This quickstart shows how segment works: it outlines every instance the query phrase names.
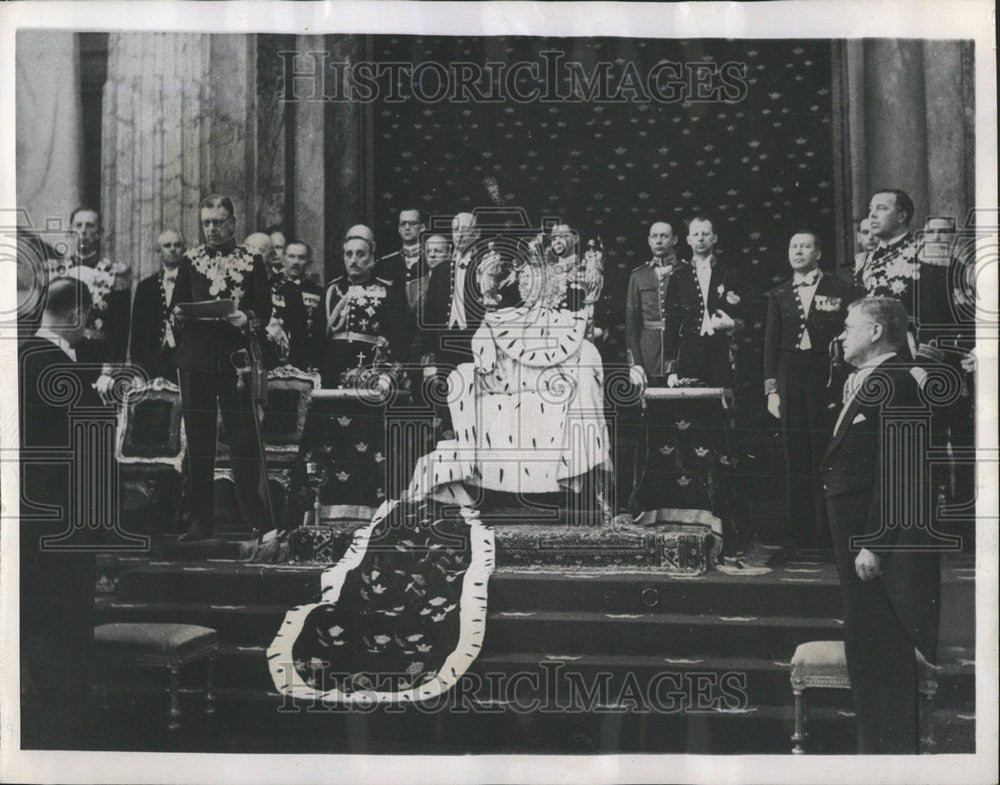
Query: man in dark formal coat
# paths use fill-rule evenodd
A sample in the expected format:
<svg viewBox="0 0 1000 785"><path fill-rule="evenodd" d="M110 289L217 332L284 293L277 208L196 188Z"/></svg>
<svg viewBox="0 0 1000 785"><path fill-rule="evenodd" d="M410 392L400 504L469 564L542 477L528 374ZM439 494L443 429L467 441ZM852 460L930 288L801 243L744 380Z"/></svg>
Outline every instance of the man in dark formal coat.
<svg viewBox="0 0 1000 785"><path fill-rule="evenodd" d="M394 251L379 258L375 270L375 276L387 280L402 289L406 289L411 282L415 282L427 275L427 269L420 241L424 226L419 209L405 209L399 213L398 231L402 244L399 250Z"/></svg>
<svg viewBox="0 0 1000 785"><path fill-rule="evenodd" d="M79 207L71 213L70 226L74 241L70 253L55 270L50 269L50 280L63 275L76 278L86 284L91 295L92 305L87 317L85 340L80 343L78 350L82 362L103 364L106 374L125 361L128 343L131 287L131 269L126 263L113 261L102 256L101 251L102 224L99 212L89 207Z"/></svg>
<svg viewBox="0 0 1000 785"><path fill-rule="evenodd" d="M71 497L67 467L54 459L50 462L27 462L23 468L20 531L20 631L22 712L21 737L24 747L70 747L80 743L93 714L88 709L96 571L94 552L85 548L57 549L42 543L43 536L56 538L71 529L70 516L79 521L97 518L74 506L85 502ZM93 304L87 286L72 277L51 282L37 333L24 339L18 347L20 395L20 445L24 450L66 452L72 445L69 411L103 407L92 385L93 374L83 373L76 349L84 340L86 322ZM95 545L97 531L74 530L72 545ZM40 520L33 509L34 504L52 505L57 511L56 517ZM89 494L88 499L97 503L97 495Z"/></svg>
<svg viewBox="0 0 1000 785"><path fill-rule="evenodd" d="M849 308L842 338L845 360L857 369L844 385L844 401L820 467L844 606L846 656L857 720L859 753L918 753L918 675L915 648L930 662L935 662L938 631L940 574L937 554L931 546L928 520L913 518L925 513L924 480L925 458L918 454L900 455L919 446L919 441L903 441L911 430L914 418L927 417L911 364L901 360L899 352L906 346L907 315L901 303L893 298L871 297L854 302Z"/></svg>
<svg viewBox="0 0 1000 785"><path fill-rule="evenodd" d="M698 215L689 222L687 239L692 251L691 262L682 266L673 277L668 295L667 322L678 327L665 334L665 341L669 341L666 354L676 357L675 372L668 375L668 384L675 385L679 379L694 378L709 386L733 388L734 382L732 351L733 334L742 328L745 296L739 274L732 263L718 258L714 250L718 239L710 219Z"/></svg>
<svg viewBox="0 0 1000 785"><path fill-rule="evenodd" d="M173 305L173 295L180 262L185 250L185 242L179 232L169 229L162 232L156 242L162 269L138 283L133 301L130 340L130 360L133 366L139 367L149 379L160 377L176 382L176 369L171 362L171 356L177 344L169 316Z"/></svg>
<svg viewBox="0 0 1000 785"><path fill-rule="evenodd" d="M266 268L262 257L236 245L234 208L231 198L212 194L201 203L200 218L205 244L186 252L181 262L174 291L174 318L178 343L172 361L178 367L188 451L188 485L192 522L183 539L197 540L209 537L213 530L213 482L217 432L217 417L220 411L230 447L237 500L244 520L253 532L263 532L272 528L259 486L262 466L249 379L237 377L234 354L250 348L252 339L262 340L272 309ZM232 300L236 308L228 317L219 319L185 319L177 304L211 300Z"/></svg>
<svg viewBox="0 0 1000 785"><path fill-rule="evenodd" d="M403 292L388 281L374 277L375 262L370 231L362 225L349 229L343 245L345 275L336 278L327 286L323 303L326 327L326 342L320 369L324 387L337 387L344 372L354 367L371 365L380 351L385 362L398 361L406 356L411 336L407 335L409 320Z"/></svg>
<svg viewBox="0 0 1000 785"><path fill-rule="evenodd" d="M828 441L835 413L835 400L827 386L830 371L829 344L842 332L848 304L854 299L853 285L819 270L821 251L817 235L810 230L794 234L789 243L788 255L793 277L769 292L764 347L764 389L769 413L780 420L785 453L786 511L785 531L776 533L779 542L791 537L804 546L825 546L828 540L824 499L819 474L819 464Z"/></svg>
<svg viewBox="0 0 1000 785"><path fill-rule="evenodd" d="M312 261L312 249L306 242L296 241L288 244L284 256L284 282L279 288L278 293L287 308L301 311L303 322L300 331L292 335L289 358L292 365L303 370L318 368L323 347L325 328L325 315L323 307L323 288L306 277L305 273Z"/></svg>
<svg viewBox="0 0 1000 785"><path fill-rule="evenodd" d="M477 273L478 257L476 242L479 236L474 214L462 212L456 215L452 221L452 257L449 264L440 264L432 269L428 283L421 326L424 351L423 363L429 368L441 368L445 375L458 364L472 360L471 340L483 319L485 310Z"/></svg>

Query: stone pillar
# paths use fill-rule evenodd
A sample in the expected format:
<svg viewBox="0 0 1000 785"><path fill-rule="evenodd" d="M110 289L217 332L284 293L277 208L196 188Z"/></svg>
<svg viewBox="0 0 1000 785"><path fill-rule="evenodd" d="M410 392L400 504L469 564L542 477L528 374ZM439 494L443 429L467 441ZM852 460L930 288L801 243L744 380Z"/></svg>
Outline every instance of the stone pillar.
<svg viewBox="0 0 1000 785"><path fill-rule="evenodd" d="M295 82L293 89L286 91L284 107L289 117L294 119L291 139L293 148L290 176L291 201L289 207L290 240L305 241L312 246L314 260L313 267L326 281L329 276L324 276L329 226L325 226L325 207L327 170L325 164L326 130L325 117L326 107L321 86ZM295 50L298 54L294 62L287 58L285 67L305 72L313 71L314 67L320 67L329 48L328 36L307 35L295 37Z"/></svg>
<svg viewBox="0 0 1000 785"><path fill-rule="evenodd" d="M959 226L963 225L969 206L967 196L972 192L966 170L967 146L966 130L963 120L965 113L964 101L965 97L961 42L927 40L922 42L925 64L925 92L929 187L929 214L955 217Z"/></svg>
<svg viewBox="0 0 1000 785"><path fill-rule="evenodd" d="M156 237L165 227L181 230L190 246L200 242L198 206L203 197L213 191L230 195L235 201L238 238L258 228L258 97L256 36L155 33L118 33L109 37L108 81L104 93L102 141L102 209L105 227L105 254L132 265L134 281L159 269L155 246Z"/></svg>
<svg viewBox="0 0 1000 785"><path fill-rule="evenodd" d="M928 150L927 145L923 46L920 40L875 39L864 42L866 175L863 179L869 197L874 189L882 187L901 188L913 198L916 213L911 228L916 228L926 214L928 205Z"/></svg>
<svg viewBox="0 0 1000 785"><path fill-rule="evenodd" d="M343 273L340 249L344 234L351 225L362 223L374 228L374 195L372 103L338 101L325 103L325 168L326 186L324 208L326 235L326 272L327 280ZM330 62L353 64L364 60L372 61L371 36L330 35L325 38L331 54ZM378 249L378 254L388 249Z"/></svg>
<svg viewBox="0 0 1000 785"><path fill-rule="evenodd" d="M839 126L847 140L838 150L849 153L849 171L843 173L842 182L849 203L846 218L857 220L865 216L872 191L880 187L897 187L907 192L915 202L915 216L910 230L918 230L928 214L955 216L961 225L968 209L974 204L974 140L968 117L973 116L970 57L971 44L960 41L929 41L894 39L873 39L844 42L836 80L846 85L846 97L838 104L842 115Z"/></svg>
<svg viewBox="0 0 1000 785"><path fill-rule="evenodd" d="M210 175L204 191L224 194L233 197L236 210L238 240L258 229L256 220L257 122L256 36L232 35L215 35L210 37L207 107L210 114L206 143L211 153Z"/></svg>
<svg viewBox="0 0 1000 785"><path fill-rule="evenodd" d="M209 36L200 34L112 33L109 39L108 81L104 91L102 145L102 209L105 233L104 250L108 256L131 264L135 281L157 270L159 262L155 250L156 237L162 228L173 228L183 232L190 245L198 242L198 205L212 169L210 90L207 84L210 65Z"/></svg>

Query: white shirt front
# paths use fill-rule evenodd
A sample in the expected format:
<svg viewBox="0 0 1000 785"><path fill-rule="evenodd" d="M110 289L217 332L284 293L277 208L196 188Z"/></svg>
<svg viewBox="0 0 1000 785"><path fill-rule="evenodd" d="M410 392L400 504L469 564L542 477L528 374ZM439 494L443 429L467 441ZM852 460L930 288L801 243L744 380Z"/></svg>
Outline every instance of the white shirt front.
<svg viewBox="0 0 1000 785"><path fill-rule="evenodd" d="M793 273L793 284L796 288L796 292L803 310L804 318L808 318L813 300L823 273L818 269L809 273L803 274ZM798 346L798 350L808 350L812 349L808 328L805 328ZM806 283L811 280L811 283Z"/></svg>
<svg viewBox="0 0 1000 785"><path fill-rule="evenodd" d="M471 260L471 250L455 257L453 271L453 288L451 300L451 313L449 319L449 328L465 329L467 325L466 312L464 300L465 290L465 282L468 266Z"/></svg>
<svg viewBox="0 0 1000 785"><path fill-rule="evenodd" d="M703 304L703 318L700 333L702 335L714 335L714 329L711 325L710 318L707 305L712 272L712 258L706 259L699 259L695 261L695 269L701 293Z"/></svg>
<svg viewBox="0 0 1000 785"><path fill-rule="evenodd" d="M63 351L71 360L75 362L77 358L74 348L61 336L45 327L41 327L36 332L36 336L50 341Z"/></svg>

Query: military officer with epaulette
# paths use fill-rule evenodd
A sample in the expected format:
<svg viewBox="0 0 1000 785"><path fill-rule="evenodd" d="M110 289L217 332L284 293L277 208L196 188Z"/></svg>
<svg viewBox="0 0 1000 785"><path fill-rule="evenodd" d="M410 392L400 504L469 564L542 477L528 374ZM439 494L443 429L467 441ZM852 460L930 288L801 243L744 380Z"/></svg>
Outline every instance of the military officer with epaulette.
<svg viewBox="0 0 1000 785"><path fill-rule="evenodd" d="M343 246L345 275L335 278L328 286L324 295L323 306L326 319L325 344L320 369L324 387L337 387L344 372L354 367L372 365L380 349L385 360L396 361L405 358L408 349L406 331L408 313L404 294L389 281L373 276L375 263L373 235L368 227L359 225L348 230Z"/></svg>

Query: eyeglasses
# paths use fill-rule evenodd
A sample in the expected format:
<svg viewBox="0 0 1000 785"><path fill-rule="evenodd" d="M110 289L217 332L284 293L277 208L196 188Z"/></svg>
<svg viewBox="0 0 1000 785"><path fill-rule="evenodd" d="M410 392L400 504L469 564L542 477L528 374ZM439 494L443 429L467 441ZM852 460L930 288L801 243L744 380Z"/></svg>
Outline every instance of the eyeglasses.
<svg viewBox="0 0 1000 785"><path fill-rule="evenodd" d="M225 219L205 219L201 221L202 228L218 228L233 220L233 216L230 216Z"/></svg>
<svg viewBox="0 0 1000 785"><path fill-rule="evenodd" d="M872 321L865 321L852 324L847 322L844 323L844 328L845 332L867 328L871 327L876 323Z"/></svg>

